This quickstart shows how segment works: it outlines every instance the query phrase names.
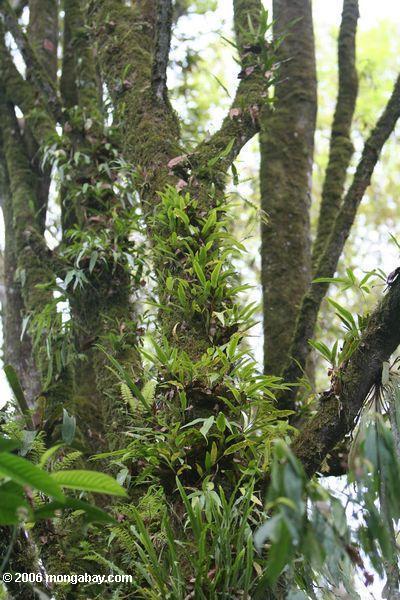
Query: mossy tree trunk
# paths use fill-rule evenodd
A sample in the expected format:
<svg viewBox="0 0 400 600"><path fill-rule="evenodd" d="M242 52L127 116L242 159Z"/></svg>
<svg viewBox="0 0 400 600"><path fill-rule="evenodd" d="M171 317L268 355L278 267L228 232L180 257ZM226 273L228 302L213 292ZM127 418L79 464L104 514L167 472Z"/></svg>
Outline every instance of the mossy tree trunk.
<svg viewBox="0 0 400 600"><path fill-rule="evenodd" d="M315 52L311 4L311 0L275 0L273 4L274 36L286 35L279 48L279 58L283 63L280 69L280 80L275 89L275 109L271 118L265 118L260 136L260 147L261 163L260 169L261 207L267 213L268 223L262 223L262 279L264 310L264 363L266 373L280 374L285 366L300 302L311 281L311 248L310 215L314 141L317 107Z"/></svg>

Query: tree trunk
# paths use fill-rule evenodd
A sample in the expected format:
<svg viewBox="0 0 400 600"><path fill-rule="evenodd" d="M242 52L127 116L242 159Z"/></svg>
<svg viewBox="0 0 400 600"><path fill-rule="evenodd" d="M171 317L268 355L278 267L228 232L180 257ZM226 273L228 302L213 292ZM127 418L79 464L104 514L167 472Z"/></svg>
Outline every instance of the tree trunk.
<svg viewBox="0 0 400 600"><path fill-rule="evenodd" d="M272 116L264 119L260 136L261 167L260 172L261 206L267 215L268 223L262 223L261 230L262 283L264 308L264 361L266 373L280 375L285 364L292 338L300 302L311 281L310 213L315 124L317 108L315 55L313 27L310 0L275 0L273 4L274 37L285 36L279 48L278 59L282 61L275 93L275 109Z"/></svg>

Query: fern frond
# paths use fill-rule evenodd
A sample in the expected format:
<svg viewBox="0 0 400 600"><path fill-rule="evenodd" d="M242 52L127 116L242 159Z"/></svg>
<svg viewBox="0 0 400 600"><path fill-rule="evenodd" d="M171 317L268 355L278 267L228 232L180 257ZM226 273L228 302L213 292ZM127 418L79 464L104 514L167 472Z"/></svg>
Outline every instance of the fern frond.
<svg viewBox="0 0 400 600"><path fill-rule="evenodd" d="M141 391L148 405L151 405L154 401L157 384L157 380L148 380L144 385Z"/></svg>
<svg viewBox="0 0 400 600"><path fill-rule="evenodd" d="M79 451L74 451L67 454L59 459L54 463L53 470L58 471L68 469L72 466L79 460L83 453Z"/></svg>

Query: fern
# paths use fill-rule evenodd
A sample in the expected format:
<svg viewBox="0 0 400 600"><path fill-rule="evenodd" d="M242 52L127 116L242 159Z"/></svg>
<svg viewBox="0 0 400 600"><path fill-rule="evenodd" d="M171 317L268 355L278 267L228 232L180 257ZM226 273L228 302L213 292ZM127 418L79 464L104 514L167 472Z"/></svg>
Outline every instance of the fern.
<svg viewBox="0 0 400 600"><path fill-rule="evenodd" d="M156 390L157 385L157 381L153 380L148 380L144 385L141 391L148 405L151 405L154 401Z"/></svg>
<svg viewBox="0 0 400 600"><path fill-rule="evenodd" d="M107 559L96 551L92 550L90 554L84 555L82 558L85 560L93 561L104 566L110 571L117 574L121 575L125 575L127 573L121 569L111 561Z"/></svg>
<svg viewBox="0 0 400 600"><path fill-rule="evenodd" d="M140 412L140 404L134 397L132 393L127 384L122 382L120 385L121 395L121 396L123 400L130 408L132 415L136 415L139 410Z"/></svg>
<svg viewBox="0 0 400 600"><path fill-rule="evenodd" d="M38 463L46 450L45 437L45 432L43 431L38 432L33 441L32 446L28 454L30 460L35 463Z"/></svg>
<svg viewBox="0 0 400 600"><path fill-rule="evenodd" d="M58 459L55 463L53 467L53 471L57 471L64 470L71 468L82 456L82 452L78 451L73 451Z"/></svg>

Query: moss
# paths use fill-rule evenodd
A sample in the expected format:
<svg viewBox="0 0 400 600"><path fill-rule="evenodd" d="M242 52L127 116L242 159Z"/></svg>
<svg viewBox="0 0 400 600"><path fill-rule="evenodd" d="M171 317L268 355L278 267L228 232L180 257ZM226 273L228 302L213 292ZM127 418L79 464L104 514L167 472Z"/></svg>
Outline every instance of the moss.
<svg viewBox="0 0 400 600"><path fill-rule="evenodd" d="M58 5L56 0L32 0L29 7L29 24L27 32L28 39L31 46L50 79L54 82L57 78L57 56L58 34ZM30 75L28 65L27 75L29 80Z"/></svg>
<svg viewBox="0 0 400 600"><path fill-rule="evenodd" d="M311 4L304 2L283 3L278 1L274 6L274 37L284 36L278 50L278 60L282 61L279 70L279 84L275 89L275 111L262 119L260 141L261 162L260 173L261 207L268 216L268 223L261 224L262 250L262 279L264 310L264 368L267 373L280 375L287 362L301 301L311 282L311 272L310 207L315 124L317 106L315 56Z"/></svg>
<svg viewBox="0 0 400 600"><path fill-rule="evenodd" d="M60 84L61 93L66 107L70 108L79 104L80 108L93 119L100 118L101 98L102 90L96 71L93 50L87 30L80 0L64 0L64 25L62 74Z"/></svg>
<svg viewBox="0 0 400 600"><path fill-rule="evenodd" d="M167 165L169 159L182 153L179 143L179 128L177 119L170 107L157 105L152 97L151 84L152 54L154 50L154 43L152 23L145 20L139 5L133 8L114 2L97 2L92 15L97 41L97 51L102 73L116 106L116 121L120 128L123 153L133 164L146 170L152 169L152 178L157 171L156 181L147 182L145 174L145 183L149 183L154 194L157 189L162 189L161 178L165 181L168 172Z"/></svg>
<svg viewBox="0 0 400 600"><path fill-rule="evenodd" d="M40 144L47 140L48 136L54 133L55 127L54 121L49 114L45 105L41 99L37 99L32 86L19 74L2 40L0 44L0 76L4 85L5 91L9 99L20 107L28 121L36 140ZM1 41L4 36L0 36Z"/></svg>

